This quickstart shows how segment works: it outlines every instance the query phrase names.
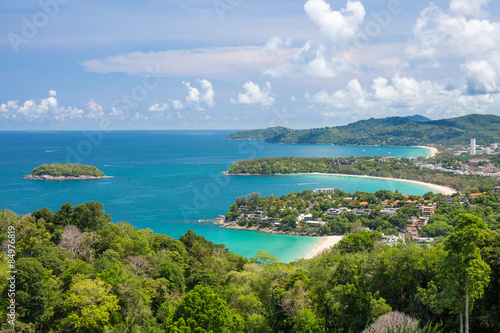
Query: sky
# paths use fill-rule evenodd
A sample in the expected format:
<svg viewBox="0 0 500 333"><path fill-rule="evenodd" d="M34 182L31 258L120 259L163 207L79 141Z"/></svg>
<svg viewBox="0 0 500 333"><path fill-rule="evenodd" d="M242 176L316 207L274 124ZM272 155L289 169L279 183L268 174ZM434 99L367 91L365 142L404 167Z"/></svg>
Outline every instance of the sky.
<svg viewBox="0 0 500 333"><path fill-rule="evenodd" d="M434 120L477 113L500 115L500 2L485 0L458 0L429 2L420 0L165 0L24 0L0 2L0 130L35 130L192 129L247 129L284 126L296 129L343 125L363 119L420 114Z"/></svg>

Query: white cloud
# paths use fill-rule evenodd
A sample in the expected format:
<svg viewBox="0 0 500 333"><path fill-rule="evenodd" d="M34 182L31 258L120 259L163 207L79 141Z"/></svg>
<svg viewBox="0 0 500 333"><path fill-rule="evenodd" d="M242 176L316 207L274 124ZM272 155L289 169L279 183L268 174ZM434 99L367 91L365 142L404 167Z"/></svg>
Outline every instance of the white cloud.
<svg viewBox="0 0 500 333"><path fill-rule="evenodd" d="M215 94L212 85L209 81L205 79L201 80L197 79L196 81L200 84L201 88L204 90L201 94L200 90L192 86L190 82L182 82L188 89L188 95L186 98L186 102L192 109L199 110L205 110L204 106L211 108L215 106L214 97Z"/></svg>
<svg viewBox="0 0 500 333"><path fill-rule="evenodd" d="M308 0L304 7L307 15L320 29L322 33L332 39L333 42L338 43L343 43L353 38L356 34L361 23L363 22L365 14L365 9L361 2L349 0L344 8L339 11L333 11L328 3L323 0Z"/></svg>
<svg viewBox="0 0 500 333"><path fill-rule="evenodd" d="M488 1L480 0L476 1L452 0L450 4L450 9L448 13L443 11L435 5L431 5L423 10L413 29L414 42L407 49L407 54L414 59L428 61L432 67L455 66L462 71L462 80L467 83L467 92L471 94L482 94L496 91L500 81L500 23L475 17L482 14L480 9ZM469 18L465 16L473 16Z"/></svg>
<svg viewBox="0 0 500 333"><path fill-rule="evenodd" d="M86 114L87 118L94 119L100 119L104 117L105 115L103 111L103 107L92 99L87 104L89 112Z"/></svg>
<svg viewBox="0 0 500 333"><path fill-rule="evenodd" d="M336 90L332 92L320 91L312 95L306 94L305 98L309 102L325 106L327 110L327 115L334 116L345 115L346 111L353 115L366 115L382 117L392 115L404 115L418 113L432 114L436 118L443 117L458 116L469 113L482 113L500 101L499 94L471 95L464 94L462 89L448 89L443 85L426 80L417 80L411 77L405 77L395 74L390 81L382 76L373 80L370 89L364 89L357 80L350 81L344 89Z"/></svg>
<svg viewBox="0 0 500 333"><path fill-rule="evenodd" d="M69 107L59 106L56 91L50 89L49 93L49 97L40 99L37 101L33 99L27 100L21 104L17 101L10 101L0 104L0 117L7 119L13 119L29 121L31 122L36 121L56 120L63 121L83 119L100 119L105 116L101 105L100 105L93 100L90 100L87 104L86 110L74 107Z"/></svg>
<svg viewBox="0 0 500 333"><path fill-rule="evenodd" d="M451 0L449 7L451 12L458 15L462 15L481 16L485 14L485 13L481 8L489 2L489 0Z"/></svg>
<svg viewBox="0 0 500 333"><path fill-rule="evenodd" d="M292 40L288 39L285 41L278 37L272 37L272 38L268 40L264 47L262 48L262 52L266 54L272 55L276 55L280 49L291 46Z"/></svg>
<svg viewBox="0 0 500 333"><path fill-rule="evenodd" d="M469 62L464 65L464 69L466 73L467 81L467 92L470 94L481 94L498 92L498 88L496 82L497 78L497 74L495 70L486 60L482 60L480 61L473 61Z"/></svg>
<svg viewBox="0 0 500 333"><path fill-rule="evenodd" d="M161 112L169 109L168 103L158 104L160 103L155 103L155 104L150 106L148 110L150 111L157 112Z"/></svg>
<svg viewBox="0 0 500 333"><path fill-rule="evenodd" d="M238 94L238 100L231 99L231 103L246 104L259 104L265 107L268 107L274 104L275 100L271 95L271 84L266 81L265 88L261 89L261 87L249 80L243 87L245 91Z"/></svg>
<svg viewBox="0 0 500 333"><path fill-rule="evenodd" d="M239 46L237 47L222 47L202 48L187 50L170 50L158 52L136 52L114 56L110 56L104 59L95 59L86 61L81 64L86 70L101 73L110 73L117 72L135 75L148 75L148 68L154 68L158 75L174 77L197 77L201 76L211 78L244 77L248 74L257 71L261 71L275 64L274 56L263 52L260 46Z"/></svg>
<svg viewBox="0 0 500 333"><path fill-rule="evenodd" d="M179 100L173 100L172 103L174 109L183 109L185 107L181 101ZM179 114L179 112L176 113Z"/></svg>
<svg viewBox="0 0 500 333"><path fill-rule="evenodd" d="M346 57L344 52L353 42L354 38L358 35L360 26L363 22L366 13L364 7L361 2L354 0L348 0L344 8L338 11L332 10L331 6L323 0L308 0L304 6L305 11L310 20L316 24L319 28L321 33L319 38L308 40L300 50L291 52L289 56L281 61L281 65L269 68L264 71L264 74L276 77L280 77L294 75L303 75L315 77L330 78L337 77L340 73L351 69L352 65ZM270 40L268 48L275 49L281 46L278 40Z"/></svg>

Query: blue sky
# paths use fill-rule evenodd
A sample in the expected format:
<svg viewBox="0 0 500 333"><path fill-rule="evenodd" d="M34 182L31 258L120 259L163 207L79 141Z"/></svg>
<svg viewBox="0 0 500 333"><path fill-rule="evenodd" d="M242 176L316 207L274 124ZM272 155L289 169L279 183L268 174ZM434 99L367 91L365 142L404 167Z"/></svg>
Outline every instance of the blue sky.
<svg viewBox="0 0 500 333"><path fill-rule="evenodd" d="M280 125L295 128L306 128L340 125L371 117L401 116L419 114L435 119L478 113L500 114L500 3L486 0L417 1L405 0L336 1L318 0L168 0L162 1L27 0L0 2L0 129L230 129L261 128Z"/></svg>

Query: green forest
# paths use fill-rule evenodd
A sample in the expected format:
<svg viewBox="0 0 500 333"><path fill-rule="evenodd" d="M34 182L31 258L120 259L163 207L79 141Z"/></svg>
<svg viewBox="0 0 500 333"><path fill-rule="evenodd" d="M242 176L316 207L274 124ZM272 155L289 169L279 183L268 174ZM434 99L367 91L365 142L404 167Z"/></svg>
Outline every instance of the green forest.
<svg viewBox="0 0 500 333"><path fill-rule="evenodd" d="M67 203L54 213L45 208L26 215L17 215L10 211L0 211L0 227L4 250L0 256L1 271L0 287L2 291L0 324L3 329L9 329L8 305L14 289L16 332L258 332L390 332L456 332L461 322L473 332L499 332L500 325L500 234L490 229L480 218L470 214L460 214L453 217L454 231L440 243L432 246L417 246L409 242L391 247L376 242L378 234L369 232L351 233L332 250L312 259L281 264L272 254L257 252L253 258L246 258L232 252L221 244L215 244L190 231L176 240L148 229L140 230L125 222L113 223L99 202L89 202L75 206ZM15 288L11 289L8 273L10 265L15 266ZM5 245L15 238L15 251Z"/></svg>
<svg viewBox="0 0 500 333"><path fill-rule="evenodd" d="M458 145L466 145L470 142L470 138L476 138L478 143L485 144L500 142L500 117L493 115L475 115L466 116L425 122L412 120L414 118L402 117L391 117L380 119L371 118L367 120L363 120L343 126L298 130L280 127L247 131L241 131L228 135L227 139L241 139L264 140L271 143L332 144L339 145L372 145L395 146L411 146L437 144L445 146Z"/></svg>
<svg viewBox="0 0 500 333"><path fill-rule="evenodd" d="M227 171L231 174L259 174L263 175L276 174L311 173L311 172L356 175L363 175L401 179L414 180L448 186L464 193L490 190L494 187L500 185L500 180L496 178L473 175L461 175L435 170L421 169L414 165L410 160L405 158L384 160L376 157L324 158L284 157L279 157L275 158L264 158L258 159L240 160L232 164Z"/></svg>
<svg viewBox="0 0 500 333"><path fill-rule="evenodd" d="M32 175L38 175L61 176L70 176L74 177L83 176L104 176L103 172L99 170L94 166L79 164L44 164L34 168L31 172Z"/></svg>
<svg viewBox="0 0 500 333"><path fill-rule="evenodd" d="M456 195L448 203L444 201L445 196L429 192L422 196L416 195L406 196L386 190L380 190L374 193L363 192L347 193L341 190L336 190L332 194L316 193L310 190L297 193L292 193L278 197L272 196L262 197L257 192L237 198L225 215L226 221L237 221L239 226L266 228L272 228L278 231L291 232L298 232L305 235L341 235L354 232L360 232L367 228L378 231L387 235L397 235L401 232L405 233L407 222L412 216L423 216L416 207L419 204L431 205L436 204L435 213L429 217L429 223L422 229L422 237L445 237L451 234L458 223L457 218L460 214L469 213L481 218L492 230L500 230L500 196L490 191L480 196L472 197ZM369 214L356 215L352 213L346 213L339 216L328 216L327 209L340 207L356 208L361 207L372 210ZM312 229L304 224L300 226L296 223L299 214L312 214L312 220L319 220L326 222L324 226ZM243 219L242 205L247 212L263 211L267 217L280 222L275 228L268 220L261 217L253 219ZM397 211L394 216L380 214L381 209L393 206ZM460 199L467 199L463 203Z"/></svg>

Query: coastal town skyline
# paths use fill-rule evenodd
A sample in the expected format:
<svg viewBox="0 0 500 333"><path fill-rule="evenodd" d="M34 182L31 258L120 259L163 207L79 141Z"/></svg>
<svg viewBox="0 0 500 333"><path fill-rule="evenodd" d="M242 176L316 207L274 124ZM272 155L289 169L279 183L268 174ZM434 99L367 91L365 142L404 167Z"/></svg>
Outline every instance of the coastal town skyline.
<svg viewBox="0 0 500 333"><path fill-rule="evenodd" d="M303 128L341 125L372 117L422 115L434 120L476 113L500 114L498 106L500 81L499 38L500 4L487 0L471 1L460 0L424 2L402 0L380 1L335 1L315 0L263 2L253 1L202 0L133 3L68 0L43 0L1 4L2 60L0 102L0 130L31 129L101 129L103 121L114 129L247 129L280 126Z"/></svg>

